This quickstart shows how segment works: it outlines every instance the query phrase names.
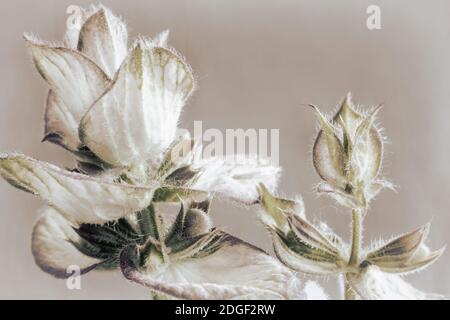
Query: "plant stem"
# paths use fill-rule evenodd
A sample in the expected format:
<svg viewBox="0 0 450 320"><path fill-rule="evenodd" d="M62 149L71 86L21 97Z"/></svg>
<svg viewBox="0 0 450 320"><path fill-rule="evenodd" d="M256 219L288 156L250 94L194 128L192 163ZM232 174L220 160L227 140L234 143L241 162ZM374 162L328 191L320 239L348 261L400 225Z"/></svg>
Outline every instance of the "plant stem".
<svg viewBox="0 0 450 320"><path fill-rule="evenodd" d="M360 208L352 210L352 235L351 252L348 264L351 267L355 267L357 268L360 262L360 251L362 243L362 223L363 209ZM349 284L345 276L343 277L344 285L344 300L352 300L356 299L356 295L354 291Z"/></svg>
<svg viewBox="0 0 450 320"><path fill-rule="evenodd" d="M359 262L359 255L361 246L362 238L362 209L353 209L352 214L352 238L351 253L349 261L349 266L358 266Z"/></svg>

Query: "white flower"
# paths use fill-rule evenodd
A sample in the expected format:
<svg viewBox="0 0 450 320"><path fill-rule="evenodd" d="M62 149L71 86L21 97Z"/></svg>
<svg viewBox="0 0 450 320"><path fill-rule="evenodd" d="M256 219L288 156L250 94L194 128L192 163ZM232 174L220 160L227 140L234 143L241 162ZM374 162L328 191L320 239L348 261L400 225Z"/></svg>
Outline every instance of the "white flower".
<svg viewBox="0 0 450 320"><path fill-rule="evenodd" d="M293 293L287 293L288 282L298 281L290 270L262 251L212 227L212 223L203 204L197 202L207 200L209 190L233 197L239 197L238 193L228 193L236 187L254 189L254 193L246 193L245 200L251 203L257 199L257 183L276 181L277 170L229 163L219 177L211 178L219 169L210 170L211 162L203 164L172 157L173 149L186 143L186 139L175 140L178 119L182 108L195 88L195 81L190 67L178 53L167 45L168 32L163 32L154 39L138 38L128 51L126 25L103 6L94 6L83 12L83 24L79 33L67 33L65 45L54 45L26 36L26 41L36 67L50 88L45 115L45 140L58 144L74 154L78 162L77 169L70 171L18 154L0 154L0 175L13 186L41 197L48 205L33 230L32 248L36 263L45 271L57 277L67 277L67 266L79 265L84 273L94 270L122 268L126 277L149 287L159 295L174 298L224 299L229 298L291 298ZM160 202L177 202L187 200L175 222L163 221L164 205L159 213L155 208ZM202 270L203 274L192 277L195 270ZM191 187L201 187L204 191L195 190Z"/></svg>
<svg viewBox="0 0 450 320"><path fill-rule="evenodd" d="M77 49L47 44L27 37L27 43L36 66L51 88L46 113L46 140L58 143L80 156L81 151L86 147L106 164L117 167L124 166L139 165L149 160L156 161L173 141L181 109L193 91L195 84L191 69L181 56L167 45L167 32L153 39L137 38L128 53L126 28L122 21L116 17L105 8L101 6L87 18L80 31Z"/></svg>
<svg viewBox="0 0 450 320"><path fill-rule="evenodd" d="M84 173L90 174L105 170L115 176L125 175L126 181L145 184L152 179L163 179L155 173L161 172L162 160L178 142L175 138L179 116L183 107L195 88L195 81L190 67L176 51L167 45L168 35L166 31L151 39L139 37L128 51L127 47L127 33L125 24L106 8L100 5L83 12L84 23L78 35L72 33L66 41L70 47L52 45L26 36L28 46L37 68L50 87L45 116L45 140L58 144L73 152L78 161L78 169ZM185 163L183 167L191 166L200 173L196 187L209 191L217 191L228 197L251 203L257 199L256 184L263 182L272 187L276 186L279 168L255 162L242 165L235 161L222 162L218 159L213 158L203 162ZM236 186L250 190L240 195L237 191ZM124 172L107 170L112 168L121 168ZM182 167L180 163L173 171ZM79 44L74 45L75 38Z"/></svg>
<svg viewBox="0 0 450 320"><path fill-rule="evenodd" d="M126 278L151 289L155 297L170 299L296 299L306 297L294 273L261 250L228 234L213 228L207 211L209 206L205 203L194 203L189 207L184 204L174 220L167 213L161 212L153 205L142 211L102 225L86 224L72 225L57 211L51 208L46 209L34 228L32 249L37 264L45 271L57 277L63 278L68 276L67 267L71 265L79 265L83 274L94 270L112 270L120 267Z"/></svg>

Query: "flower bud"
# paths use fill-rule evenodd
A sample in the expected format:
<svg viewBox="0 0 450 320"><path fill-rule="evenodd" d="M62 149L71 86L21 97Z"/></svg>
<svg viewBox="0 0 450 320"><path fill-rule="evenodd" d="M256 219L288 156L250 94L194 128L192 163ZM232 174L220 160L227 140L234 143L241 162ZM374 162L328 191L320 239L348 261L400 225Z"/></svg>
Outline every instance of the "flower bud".
<svg viewBox="0 0 450 320"><path fill-rule="evenodd" d="M339 110L332 120L328 120L314 105L321 127L315 142L313 152L313 160L316 171L324 181L319 186L318 191L329 195L342 205L352 208L366 207L371 199L384 187L392 187L389 183L377 180L381 167L383 152L383 139L379 128L374 125L375 118L381 106L374 108L365 115L357 111L351 100L351 96L349 93L343 101Z"/></svg>
<svg viewBox="0 0 450 320"><path fill-rule="evenodd" d="M190 237L194 237L205 234L211 231L213 227L212 220L207 214L202 211L198 209L190 209L186 214L184 224L185 222L184 229L185 236Z"/></svg>

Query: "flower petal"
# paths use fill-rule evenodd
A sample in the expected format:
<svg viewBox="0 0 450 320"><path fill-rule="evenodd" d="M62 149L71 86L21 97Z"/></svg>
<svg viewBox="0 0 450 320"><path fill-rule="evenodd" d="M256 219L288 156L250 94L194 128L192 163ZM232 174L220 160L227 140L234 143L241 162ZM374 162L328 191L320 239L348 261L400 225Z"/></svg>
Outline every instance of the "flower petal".
<svg viewBox="0 0 450 320"><path fill-rule="evenodd" d="M96 178L76 173L72 173L47 163L38 161L22 155L0 155L0 174L12 185L41 197L54 207L67 219L75 223L103 223L108 221L115 220L142 209L148 206L154 194L154 188L129 185L109 182L100 178Z"/></svg>
<svg viewBox="0 0 450 320"><path fill-rule="evenodd" d="M113 77L115 73L125 58L128 52L127 43L128 37L126 25L122 20L114 15L110 10L103 6L99 6L97 10L85 21L80 31L77 49L87 55L101 67L109 77Z"/></svg>
<svg viewBox="0 0 450 320"><path fill-rule="evenodd" d="M292 283L298 280L293 273L264 252L236 238L229 236L226 244L209 256L177 261L168 265L165 269L152 272L141 271L135 262L136 254L135 248L126 248L121 255L121 268L126 278L143 285L160 294L177 299L278 299L299 298L288 295L293 291L288 289Z"/></svg>
<svg viewBox="0 0 450 320"><path fill-rule="evenodd" d="M352 274L348 276L348 278L353 289L365 300L438 300L445 299L443 295L425 293L415 288L405 281L400 276L382 272L380 269L375 266L369 266L359 275Z"/></svg>
<svg viewBox="0 0 450 320"><path fill-rule="evenodd" d="M61 144L75 151L79 144L78 131L78 124L84 114L93 103L104 91L109 83L109 79L101 69L93 62L82 54L74 50L62 47L56 47L50 46L32 39L30 37L26 37L28 47L31 53L35 65L41 75L47 82L51 88L52 92L48 104L46 114L46 134L47 138L51 134L58 134L61 138Z"/></svg>
<svg viewBox="0 0 450 320"><path fill-rule="evenodd" d="M44 118L45 120L45 129L43 141L51 142L72 151L76 151L80 145L80 141L77 133L78 129L78 121L77 116L70 112L67 106L57 94L50 90L48 94Z"/></svg>
<svg viewBox="0 0 450 320"><path fill-rule="evenodd" d="M182 108L194 87L194 81L190 67L183 60L180 56L170 49L154 46L152 42L140 39L131 53L119 70L109 90L95 103L82 120L80 127L80 136L83 142L100 158L113 165L128 165L158 158L174 140L178 119Z"/></svg>
<svg viewBox="0 0 450 320"><path fill-rule="evenodd" d="M281 171L279 167L271 165L267 160L250 157L241 158L239 156L235 159L227 158L226 159L214 158L207 158L193 165L192 168L199 171L198 177L192 187L196 189L205 190L215 192L220 196L242 203L250 205L256 203L259 197L258 189L258 185L262 183L271 191L275 190L277 186L279 177Z"/></svg>
<svg viewBox="0 0 450 320"><path fill-rule="evenodd" d="M81 241L81 239L72 228L72 224L53 208L47 207L44 210L42 215L37 222L34 228L32 238L32 251L37 265L44 271L58 278L68 278L71 274L68 270L68 266L75 266L80 268L81 275L97 267L101 262L101 260L89 257L81 253L73 244Z"/></svg>

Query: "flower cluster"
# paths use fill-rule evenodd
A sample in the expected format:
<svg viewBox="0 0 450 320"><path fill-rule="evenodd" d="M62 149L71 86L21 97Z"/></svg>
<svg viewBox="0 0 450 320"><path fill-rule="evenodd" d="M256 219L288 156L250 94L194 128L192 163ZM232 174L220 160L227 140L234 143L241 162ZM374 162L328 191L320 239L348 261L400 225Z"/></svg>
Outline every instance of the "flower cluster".
<svg viewBox="0 0 450 320"><path fill-rule="evenodd" d="M316 226L307 221L302 201L277 198L262 184L260 188L261 219L272 235L273 243L277 257L287 266L296 271L323 276L342 275L345 283L345 298L350 299L441 299L440 295L423 293L405 282L400 276L426 268L442 255L444 248L431 252L425 243L429 230L429 224L405 234L365 249L361 248L362 236L362 221L367 211L369 203L383 187L393 187L390 183L378 178L382 164L383 142L380 131L374 123L379 107L364 115L356 110L349 93L343 101L336 115L330 121L315 107L321 127L315 142L313 153L313 162L317 172L324 181L319 185L318 192L328 194L340 204L352 210L352 244L347 244L324 223L320 223Z"/></svg>
<svg viewBox="0 0 450 320"><path fill-rule="evenodd" d="M84 10L81 31L67 33L63 44L51 44L26 35L25 40L37 70L50 88L45 113L45 139L62 147L74 154L76 168L68 170L18 154L0 154L0 175L12 185L42 198L47 204L33 231L32 248L36 263L46 272L60 278L68 277L67 266L78 265L84 273L94 270L111 270L120 268L126 278L148 287L156 297L183 299L223 299L240 298L277 299L300 298L303 294L294 273L274 258L257 248L214 227L209 214L209 203L216 193L239 202L252 203L258 200L257 184L264 182L275 189L280 169L262 162L242 163L212 158L202 159L189 136L176 137L177 125L181 110L195 88L195 80L190 67L182 56L168 45L168 31L163 32L152 38L138 37L129 48L127 29L122 20L100 5ZM174 217L170 213L177 207L180 212Z"/></svg>

